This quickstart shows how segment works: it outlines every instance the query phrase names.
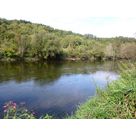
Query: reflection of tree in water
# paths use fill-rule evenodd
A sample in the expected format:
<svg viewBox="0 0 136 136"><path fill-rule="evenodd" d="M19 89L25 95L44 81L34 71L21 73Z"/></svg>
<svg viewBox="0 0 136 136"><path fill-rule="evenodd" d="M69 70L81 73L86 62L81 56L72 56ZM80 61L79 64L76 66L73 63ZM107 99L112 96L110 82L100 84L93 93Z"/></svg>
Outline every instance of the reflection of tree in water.
<svg viewBox="0 0 136 136"><path fill-rule="evenodd" d="M1 62L0 67L0 82L12 80L14 80L19 83L24 82L22 81L32 80L36 83L42 85L46 83L52 82L59 78L61 76L65 74L84 74L93 73L99 70L110 71L115 71L117 68L117 63L113 62L104 62L106 63L98 62L93 63L89 62L71 62L67 61L67 62L45 62L18 63L13 63Z"/></svg>
<svg viewBox="0 0 136 136"><path fill-rule="evenodd" d="M47 63L18 63L20 64L12 63L1 63L0 68L0 82L4 81L13 80L14 80L19 83L23 81L32 80L36 81L36 82L38 81L49 82L54 80L60 77L61 73L59 67L62 65L57 66L51 65L53 64L48 65Z"/></svg>

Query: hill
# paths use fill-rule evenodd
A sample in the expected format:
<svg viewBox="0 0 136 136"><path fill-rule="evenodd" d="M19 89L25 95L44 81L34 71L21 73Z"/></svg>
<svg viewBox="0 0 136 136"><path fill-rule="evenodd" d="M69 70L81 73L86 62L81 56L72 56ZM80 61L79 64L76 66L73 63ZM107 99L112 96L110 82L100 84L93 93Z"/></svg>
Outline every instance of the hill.
<svg viewBox="0 0 136 136"><path fill-rule="evenodd" d="M52 27L41 24L32 23L28 21L22 20L8 20L0 18L0 60L18 60L23 59L21 60L30 59L38 60L57 59L70 59L74 60L78 59L87 60L87 59L92 60L116 59L136 59L136 39L132 38L123 37L109 38L97 38L97 37L90 34L83 35L74 33L70 31L64 31L57 29L52 28Z"/></svg>

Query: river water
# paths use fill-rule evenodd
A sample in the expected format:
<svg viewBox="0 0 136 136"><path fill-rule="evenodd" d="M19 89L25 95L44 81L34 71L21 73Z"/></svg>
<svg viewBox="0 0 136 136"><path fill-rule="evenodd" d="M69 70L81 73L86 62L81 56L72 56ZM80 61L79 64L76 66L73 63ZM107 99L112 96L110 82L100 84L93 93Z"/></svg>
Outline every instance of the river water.
<svg viewBox="0 0 136 136"><path fill-rule="evenodd" d="M5 63L0 62L0 118L2 118L3 105L5 102L12 101L16 102L18 105L23 103L28 110L35 112L35 116L38 118L47 113L47 114L51 115L55 118L63 118L66 116L71 115L75 111L79 104L83 103L88 99L96 94L96 87L105 88L109 82L117 79L118 75L117 71L118 69L117 62L98 62L94 63L77 61L79 62L70 62L48 62L18 63Z"/></svg>

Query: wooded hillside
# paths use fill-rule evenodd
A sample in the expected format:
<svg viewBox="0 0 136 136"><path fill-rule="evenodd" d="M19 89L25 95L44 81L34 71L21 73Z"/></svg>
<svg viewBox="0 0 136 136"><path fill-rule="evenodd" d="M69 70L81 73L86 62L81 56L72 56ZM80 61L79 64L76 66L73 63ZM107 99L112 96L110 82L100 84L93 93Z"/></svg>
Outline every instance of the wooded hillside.
<svg viewBox="0 0 136 136"><path fill-rule="evenodd" d="M83 35L74 33L70 31L64 31L56 29L53 28L45 25L32 23L27 21L21 20L12 20L0 19L0 59L22 59L31 58L39 60L40 59L71 59L69 58L77 59L81 59L85 60L86 59L93 60L100 59L98 60L105 59L136 59L136 39L132 38L121 37L111 38L97 38L97 37L90 34Z"/></svg>

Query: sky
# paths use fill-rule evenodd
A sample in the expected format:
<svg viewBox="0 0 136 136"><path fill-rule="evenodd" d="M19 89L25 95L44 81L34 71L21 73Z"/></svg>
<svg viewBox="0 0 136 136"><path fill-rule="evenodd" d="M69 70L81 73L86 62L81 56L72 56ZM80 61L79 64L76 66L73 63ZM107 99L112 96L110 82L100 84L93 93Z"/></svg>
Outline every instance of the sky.
<svg viewBox="0 0 136 136"><path fill-rule="evenodd" d="M132 37L136 37L136 1L134 0L0 0L0 16L1 18L12 19L21 19L29 21L36 23L39 23L51 26L52 27L59 29L71 31L78 33L85 34L91 34L95 35L99 37L112 37L119 36Z"/></svg>

